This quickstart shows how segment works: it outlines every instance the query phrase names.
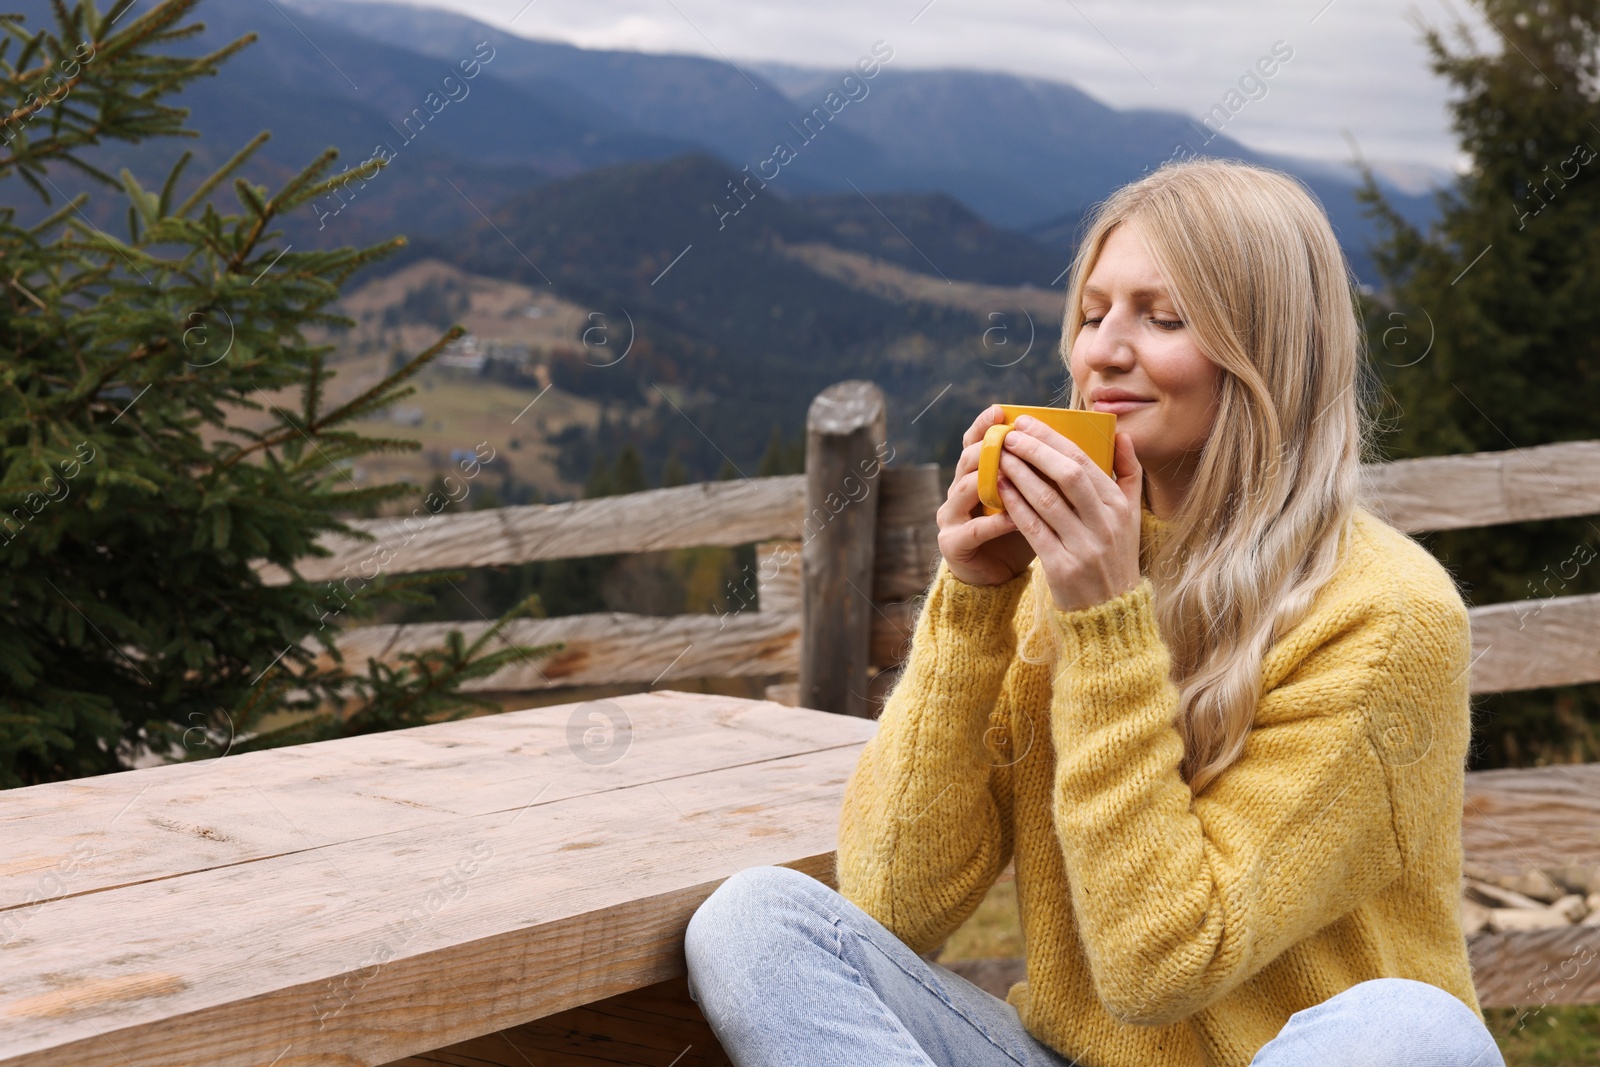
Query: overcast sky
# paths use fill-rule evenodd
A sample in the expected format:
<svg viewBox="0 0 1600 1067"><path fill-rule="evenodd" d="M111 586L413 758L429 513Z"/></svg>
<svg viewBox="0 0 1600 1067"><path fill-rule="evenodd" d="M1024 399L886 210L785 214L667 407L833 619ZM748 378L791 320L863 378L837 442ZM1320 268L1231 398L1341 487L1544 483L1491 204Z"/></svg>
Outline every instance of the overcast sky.
<svg viewBox="0 0 1600 1067"><path fill-rule="evenodd" d="M1226 132L1254 148L1344 162L1352 157L1346 130L1372 162L1458 168L1460 163L1448 124L1446 87L1428 68L1417 20L1446 29L1465 17L1482 38L1490 34L1470 4L1445 0L982 0L581 0L429 0L428 6L449 8L530 37L560 40L585 47L692 53L730 60L771 60L843 70L880 38L893 45L895 69L953 67L1003 71L1065 81L1116 107L1160 107L1199 116L1221 100L1253 63L1280 41L1294 54L1266 83L1267 92L1233 117Z"/></svg>

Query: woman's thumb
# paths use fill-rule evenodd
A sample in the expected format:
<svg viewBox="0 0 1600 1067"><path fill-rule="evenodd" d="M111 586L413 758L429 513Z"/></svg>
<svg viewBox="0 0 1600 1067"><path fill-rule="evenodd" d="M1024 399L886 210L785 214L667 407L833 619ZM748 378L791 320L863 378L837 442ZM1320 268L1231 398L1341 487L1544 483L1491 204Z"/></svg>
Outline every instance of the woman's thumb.
<svg viewBox="0 0 1600 1067"><path fill-rule="evenodd" d="M1115 437L1114 460L1113 469L1117 483L1124 490L1131 502L1140 502L1142 491L1142 467L1137 457L1130 434L1126 432L1118 432Z"/></svg>

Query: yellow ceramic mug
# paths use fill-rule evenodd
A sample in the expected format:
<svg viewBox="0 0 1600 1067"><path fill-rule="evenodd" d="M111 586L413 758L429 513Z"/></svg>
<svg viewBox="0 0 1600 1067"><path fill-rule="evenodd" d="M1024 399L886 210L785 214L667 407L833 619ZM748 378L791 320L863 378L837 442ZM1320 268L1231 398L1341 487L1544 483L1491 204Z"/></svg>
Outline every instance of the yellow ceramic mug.
<svg viewBox="0 0 1600 1067"><path fill-rule="evenodd" d="M983 440L978 469L978 489L985 516L1004 511L998 489L999 466L1003 440L1019 416L1026 414L1038 419L1078 445L1106 473L1112 476L1117 414L1089 410L1003 404L1004 422L989 427Z"/></svg>

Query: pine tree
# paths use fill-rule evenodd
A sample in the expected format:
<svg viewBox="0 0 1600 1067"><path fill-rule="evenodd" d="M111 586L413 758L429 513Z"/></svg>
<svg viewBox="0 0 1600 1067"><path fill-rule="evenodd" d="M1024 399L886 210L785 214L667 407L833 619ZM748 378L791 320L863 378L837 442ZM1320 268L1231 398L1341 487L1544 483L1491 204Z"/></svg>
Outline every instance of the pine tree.
<svg viewBox="0 0 1600 1067"><path fill-rule="evenodd" d="M794 443L787 442L779 425L774 423L764 452L757 469L757 477L778 476L804 473L805 435L803 431Z"/></svg>
<svg viewBox="0 0 1600 1067"><path fill-rule="evenodd" d="M663 465L661 480L661 487L673 487L688 484L688 474L686 468L674 449L668 455Z"/></svg>
<svg viewBox="0 0 1600 1067"><path fill-rule="evenodd" d="M308 343L307 330L354 324L329 310L352 273L404 244L326 251L290 250L274 226L349 175L328 176L337 154L331 149L276 191L248 182L239 173L268 136L263 132L203 180L186 180L187 153L150 189L125 169L114 179L83 158L91 145L187 135L184 110L162 102L250 43L251 35L198 59L171 50L204 28L184 21L197 0L163 0L142 13L120 0L103 14L85 0L70 8L57 2L55 28L30 31L19 15L0 15L0 184L43 201L49 216L24 227L14 206L0 208L0 347L0 630L0 787L118 770L140 751L188 750L194 757L421 723L492 705L463 695L458 686L534 649L484 651L493 631L469 645L454 633L448 647L355 671L342 662L333 643L340 627L386 601L420 598L414 583L369 579L265 585L259 569L318 555L317 537L349 530L341 516L407 496L407 485L358 486L348 468L374 451L416 449L414 441L362 436L351 422L410 395L409 379L461 331L456 328L376 385L341 404L328 403L331 346ZM127 233L115 237L89 221L86 193L62 204L50 171L65 166L112 188L127 202ZM300 712L291 727L261 732L264 714ZM238 212L218 208L229 181ZM421 513L429 517L445 505L425 497Z"/></svg>
<svg viewBox="0 0 1600 1067"><path fill-rule="evenodd" d="M1436 28L1424 32L1433 67L1454 88L1453 125L1471 167L1439 200L1440 220L1427 234L1407 225L1383 200L1369 172L1364 195L1387 234L1375 257L1387 284L1368 306L1372 357L1395 403L1389 458L1522 448L1600 434L1600 184L1600 108L1596 108L1600 0L1485 0L1480 10L1500 35L1489 51L1479 50L1465 26L1457 26L1454 45ZM1533 600L1600 590L1600 526L1591 518L1437 533L1424 540L1469 587L1474 603ZM1488 696L1479 712L1485 745L1475 753L1476 765L1600 758L1600 685Z"/></svg>
<svg viewBox="0 0 1600 1067"><path fill-rule="evenodd" d="M612 493L620 495L646 491L649 486L644 474L642 458L637 448L631 441L624 445L617 458L611 479Z"/></svg>
<svg viewBox="0 0 1600 1067"><path fill-rule="evenodd" d="M612 467L610 462L603 453L597 452L585 483L583 494L584 499L592 499L614 495Z"/></svg>
<svg viewBox="0 0 1600 1067"><path fill-rule="evenodd" d="M781 428L778 424L773 423L768 442L756 472L759 478L787 473L784 469L786 457L786 450Z"/></svg>

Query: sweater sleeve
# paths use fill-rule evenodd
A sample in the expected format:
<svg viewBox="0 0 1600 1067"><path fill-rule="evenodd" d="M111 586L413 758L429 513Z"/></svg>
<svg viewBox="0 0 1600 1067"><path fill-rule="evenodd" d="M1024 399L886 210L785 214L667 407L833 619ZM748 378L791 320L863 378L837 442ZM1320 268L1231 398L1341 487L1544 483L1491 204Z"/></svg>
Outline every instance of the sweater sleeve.
<svg viewBox="0 0 1600 1067"><path fill-rule="evenodd" d="M1419 711L1394 694L1418 691L1414 675L1403 688L1383 683L1405 656L1418 658L1404 669L1437 673L1435 692L1451 685L1442 674L1450 662L1405 638L1394 614L1375 613L1305 657L1277 693L1265 722L1259 712L1242 755L1197 798L1178 770L1184 745L1175 723L1179 693L1169 674L1171 660L1154 615L1154 588L1146 576L1136 588L1092 608L1054 614L1063 639L1052 691L1051 728L1057 754L1053 813L1080 933L1097 993L1110 1012L1128 1023L1163 1026L1211 1006L1297 942L1339 918L1399 877L1403 868L1385 766L1369 725L1375 717L1395 721Z"/></svg>
<svg viewBox="0 0 1600 1067"><path fill-rule="evenodd" d="M1016 648L1011 618L1028 579L1027 572L1000 586L971 586L957 579L942 560L916 623L904 672L885 701L877 733L864 747L845 789L840 820L837 866L839 891L920 954L933 949L973 913L1012 852L1010 761L1004 755L1007 702L1002 696L1004 678Z"/></svg>

